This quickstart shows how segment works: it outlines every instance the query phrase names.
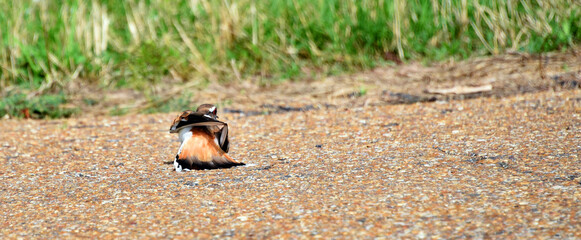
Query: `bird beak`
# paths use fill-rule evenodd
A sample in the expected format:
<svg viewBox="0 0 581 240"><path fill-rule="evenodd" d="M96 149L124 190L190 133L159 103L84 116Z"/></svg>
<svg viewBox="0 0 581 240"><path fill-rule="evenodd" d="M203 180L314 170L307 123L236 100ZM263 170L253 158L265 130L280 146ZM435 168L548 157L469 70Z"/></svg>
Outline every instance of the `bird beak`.
<svg viewBox="0 0 581 240"><path fill-rule="evenodd" d="M178 124L176 124L172 126L171 127L169 131L169 133L176 133L177 132L176 125Z"/></svg>

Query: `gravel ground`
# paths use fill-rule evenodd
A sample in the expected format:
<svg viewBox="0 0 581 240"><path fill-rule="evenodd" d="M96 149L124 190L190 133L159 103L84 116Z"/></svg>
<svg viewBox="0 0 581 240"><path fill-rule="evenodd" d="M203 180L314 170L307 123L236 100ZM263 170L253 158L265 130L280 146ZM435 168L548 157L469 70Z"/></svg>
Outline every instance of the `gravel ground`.
<svg viewBox="0 0 581 240"><path fill-rule="evenodd" d="M167 162L172 161L179 145L176 135L167 132L174 114L138 115L119 117L97 117L47 121L19 120L0 120L0 199L1 223L0 238L188 238L355 238L359 239L404 237L425 238L581 238L581 89L559 91L546 91L500 98L482 98L395 105L370 106L350 109L341 107L267 115L247 116L231 113L222 114L221 119L230 123L231 156L249 165L237 168L176 173Z"/></svg>

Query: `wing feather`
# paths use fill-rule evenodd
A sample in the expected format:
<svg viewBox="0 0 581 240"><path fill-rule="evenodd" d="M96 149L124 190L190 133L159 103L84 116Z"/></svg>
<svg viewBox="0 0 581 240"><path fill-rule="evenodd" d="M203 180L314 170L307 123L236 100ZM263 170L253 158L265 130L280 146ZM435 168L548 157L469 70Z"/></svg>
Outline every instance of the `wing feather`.
<svg viewBox="0 0 581 240"><path fill-rule="evenodd" d="M176 133L180 130L186 127L195 126L223 126L227 124L204 114L196 112L193 112L188 115L184 117L183 116L183 120L177 121L170 127L170 133Z"/></svg>
<svg viewBox="0 0 581 240"><path fill-rule="evenodd" d="M220 132L220 147L223 151L227 153L229 150L228 130L228 125L227 124L223 126Z"/></svg>

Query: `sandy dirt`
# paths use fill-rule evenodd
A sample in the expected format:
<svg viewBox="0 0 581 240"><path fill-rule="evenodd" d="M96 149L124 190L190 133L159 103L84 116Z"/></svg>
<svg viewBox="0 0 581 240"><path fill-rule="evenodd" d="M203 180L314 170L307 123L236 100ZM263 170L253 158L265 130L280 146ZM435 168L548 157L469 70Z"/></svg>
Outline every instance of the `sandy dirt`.
<svg viewBox="0 0 581 240"><path fill-rule="evenodd" d="M539 91L503 97L482 97L465 100L440 100L407 104L364 104L348 108L339 106L299 111L285 111L275 114L249 116L245 113L221 113L221 119L229 123L231 131L231 157L249 164L245 167L177 173L165 162L172 161L179 145L176 135L167 133L174 114L81 117L62 120L0 120L0 238L96 238L100 239L171 238L196 239L221 238L283 238L298 239L331 238L367 239L376 238L581 238L581 88Z"/></svg>
<svg viewBox="0 0 581 240"><path fill-rule="evenodd" d="M179 98L185 96L195 105L205 102L217 104L223 111L236 113L243 112L247 115L254 115L268 113L282 113L290 111L349 107L380 106L388 104L405 104L455 99L466 99L478 97L503 97L549 90L577 89L581 84L581 49L572 49L565 52L536 55L516 53L499 56L472 59L468 61L435 63L427 65L415 62L397 65L380 67L364 72L328 77L309 69L303 69L305 75L314 77L301 81L287 81L271 85L261 85L258 79L249 79L240 81L212 82L207 85L197 81L184 83L166 78L165 83L153 87L158 100L151 102L152 98L139 91L121 90L105 90L84 85L69 87L74 97L70 107L81 106L83 115L107 116L115 109L128 109L132 113L139 113ZM94 99L95 105L89 106L85 104L86 99Z"/></svg>

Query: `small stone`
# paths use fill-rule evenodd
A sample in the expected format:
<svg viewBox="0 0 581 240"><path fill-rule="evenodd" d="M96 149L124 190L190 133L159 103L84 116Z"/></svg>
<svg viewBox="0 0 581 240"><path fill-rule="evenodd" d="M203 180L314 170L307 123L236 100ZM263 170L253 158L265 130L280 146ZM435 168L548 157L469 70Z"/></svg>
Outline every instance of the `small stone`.
<svg viewBox="0 0 581 240"><path fill-rule="evenodd" d="M498 162L498 166L505 169L509 167L508 163L504 162Z"/></svg>
<svg viewBox="0 0 581 240"><path fill-rule="evenodd" d="M192 181L187 181L187 182L183 184L189 186L195 187L193 186L198 186L199 184L199 183Z"/></svg>

